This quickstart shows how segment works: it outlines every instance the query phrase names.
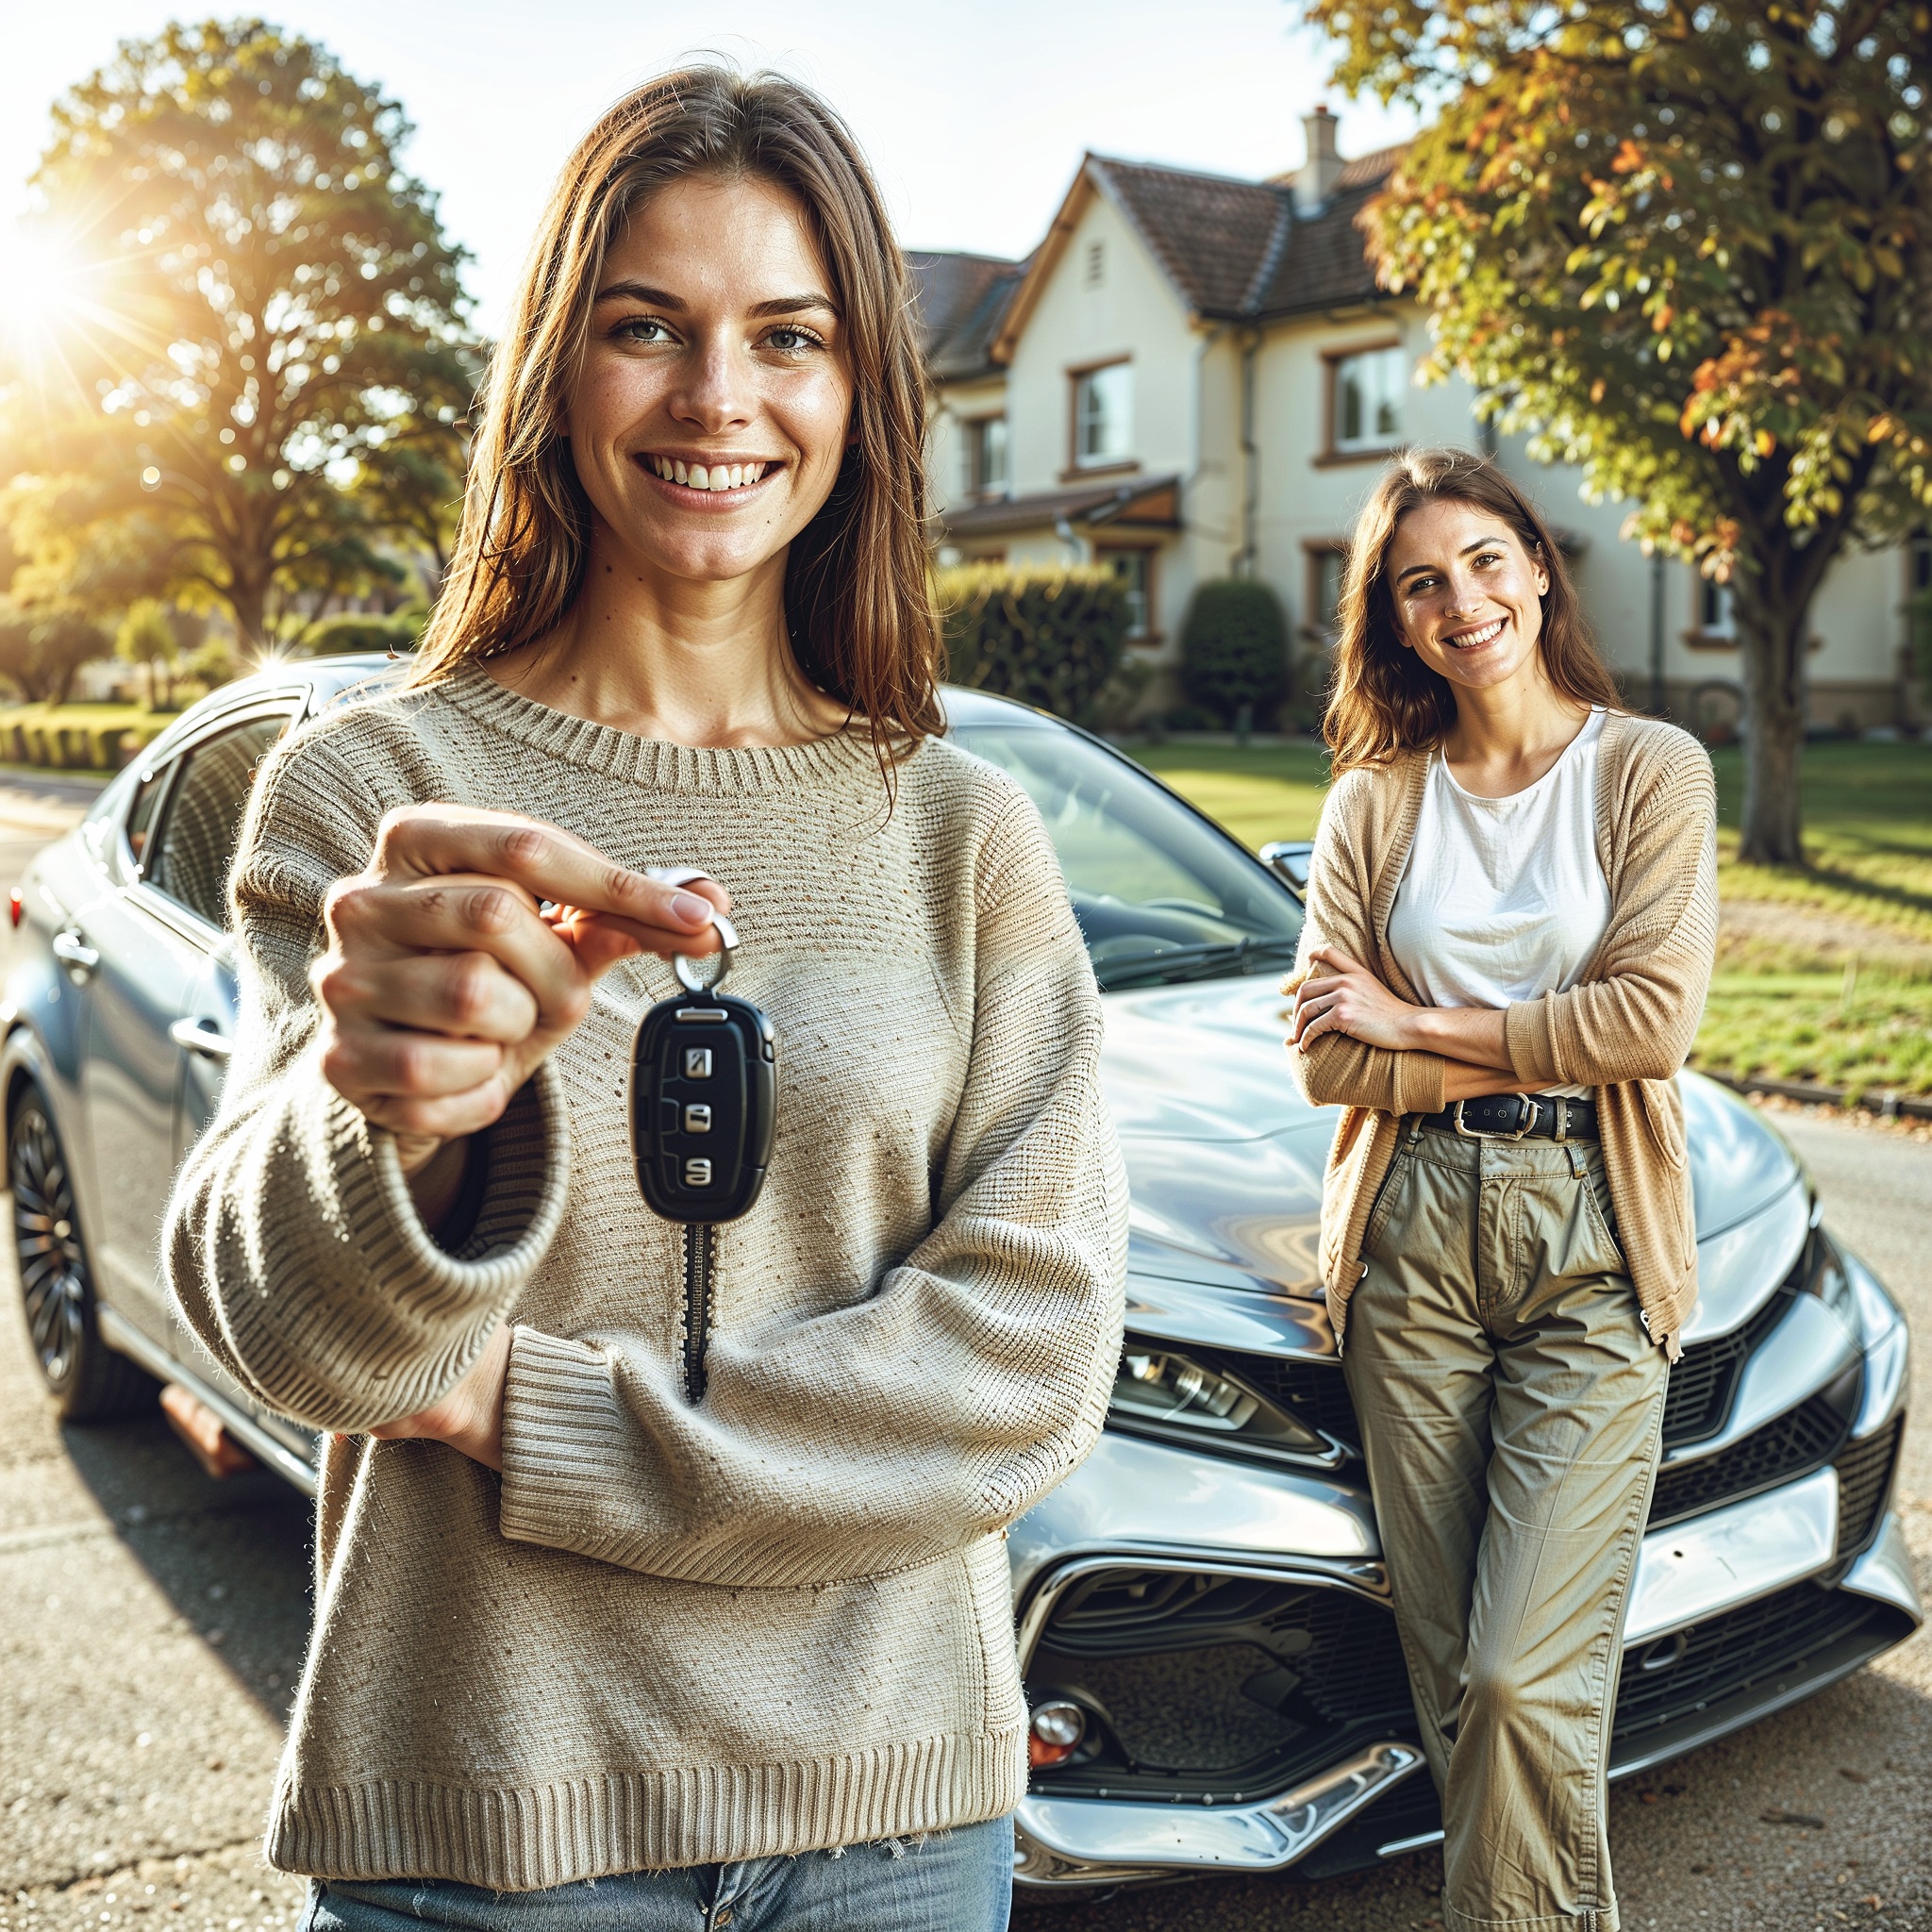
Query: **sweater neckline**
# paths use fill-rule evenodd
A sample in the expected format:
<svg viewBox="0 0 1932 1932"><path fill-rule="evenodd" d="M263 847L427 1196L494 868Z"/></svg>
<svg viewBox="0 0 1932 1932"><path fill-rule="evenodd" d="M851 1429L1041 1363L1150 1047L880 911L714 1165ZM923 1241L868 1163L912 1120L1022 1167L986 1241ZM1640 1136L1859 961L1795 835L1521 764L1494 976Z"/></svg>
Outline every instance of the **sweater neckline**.
<svg viewBox="0 0 1932 1932"><path fill-rule="evenodd" d="M843 784L869 774L878 783L877 768L868 733L853 724L817 740L788 746L698 747L648 739L552 708L508 689L474 660L461 664L431 688L489 728L551 757L591 770L616 780L651 789L712 793L772 793L824 783Z"/></svg>

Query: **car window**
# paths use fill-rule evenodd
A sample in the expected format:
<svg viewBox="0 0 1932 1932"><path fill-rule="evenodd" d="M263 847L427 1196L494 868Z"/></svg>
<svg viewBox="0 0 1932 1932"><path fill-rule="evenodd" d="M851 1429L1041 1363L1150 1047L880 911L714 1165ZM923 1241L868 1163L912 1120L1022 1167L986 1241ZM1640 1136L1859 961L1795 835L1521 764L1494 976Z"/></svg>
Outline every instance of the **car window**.
<svg viewBox="0 0 1932 1932"><path fill-rule="evenodd" d="M1280 970L1292 958L1302 922L1302 907L1276 878L1226 835L1203 820L1128 761L1068 729L1023 724L961 726L953 734L964 747L1008 772L1032 796L1054 843L1097 976L1104 990Z"/></svg>
<svg viewBox="0 0 1932 1932"><path fill-rule="evenodd" d="M194 746L185 754L158 834L148 833L153 847L142 863L143 880L215 926L226 926L226 882L235 857L249 791L260 758L289 726L290 714L285 711L249 719ZM134 843L134 818L145 802L139 798L129 821L129 844Z"/></svg>
<svg viewBox="0 0 1932 1932"><path fill-rule="evenodd" d="M141 876L147 858L159 806L174 774L174 767L171 763L142 772L138 781L134 798L123 828L126 846L125 869L130 878Z"/></svg>

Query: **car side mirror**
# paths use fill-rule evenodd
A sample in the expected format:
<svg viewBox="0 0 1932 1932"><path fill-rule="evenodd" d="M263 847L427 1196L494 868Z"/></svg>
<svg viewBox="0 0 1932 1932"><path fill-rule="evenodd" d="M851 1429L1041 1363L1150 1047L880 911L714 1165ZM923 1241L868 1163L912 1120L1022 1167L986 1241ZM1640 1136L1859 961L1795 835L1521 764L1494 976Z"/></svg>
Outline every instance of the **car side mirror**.
<svg viewBox="0 0 1932 1932"><path fill-rule="evenodd" d="M1258 858L1298 896L1305 896L1313 847L1312 841L1272 841L1259 848Z"/></svg>

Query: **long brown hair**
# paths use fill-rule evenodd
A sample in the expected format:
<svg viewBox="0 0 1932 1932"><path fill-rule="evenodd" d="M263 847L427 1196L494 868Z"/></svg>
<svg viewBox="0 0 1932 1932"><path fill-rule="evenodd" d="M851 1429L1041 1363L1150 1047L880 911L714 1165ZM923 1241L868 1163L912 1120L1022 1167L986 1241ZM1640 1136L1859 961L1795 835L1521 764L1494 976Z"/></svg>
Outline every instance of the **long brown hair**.
<svg viewBox="0 0 1932 1932"><path fill-rule="evenodd" d="M1354 527L1338 610L1339 635L1324 729L1335 774L1359 765L1386 763L1402 752L1436 746L1457 716L1453 685L1402 643L1385 559L1401 518L1427 502L1451 499L1488 511L1507 524L1550 580L1541 601L1541 658L1555 689L1579 702L1624 709L1623 696L1600 658L1557 539L1536 507L1491 459L1454 448L1424 448L1403 453L1387 469Z"/></svg>
<svg viewBox="0 0 1932 1932"><path fill-rule="evenodd" d="M826 503L790 546L784 601L792 647L807 677L865 721L883 763L944 726L936 691L941 649L925 545L924 395L904 266L880 193L849 129L818 95L785 78L700 65L656 78L615 104L579 142L554 188L485 386L455 554L409 681L432 683L466 659L509 651L552 630L579 594L588 551L591 510L560 425L587 343L592 303L608 249L642 199L672 182L697 175L759 176L794 194L829 275L854 384L854 436Z"/></svg>

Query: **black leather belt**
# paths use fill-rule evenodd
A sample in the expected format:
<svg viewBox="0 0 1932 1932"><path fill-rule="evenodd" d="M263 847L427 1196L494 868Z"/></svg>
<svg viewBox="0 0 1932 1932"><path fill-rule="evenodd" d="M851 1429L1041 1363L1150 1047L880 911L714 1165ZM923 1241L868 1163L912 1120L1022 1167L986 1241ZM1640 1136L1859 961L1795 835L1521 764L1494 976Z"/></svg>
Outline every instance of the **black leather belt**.
<svg viewBox="0 0 1932 1932"><path fill-rule="evenodd" d="M1520 1140L1533 1138L1563 1141L1599 1139L1596 1103L1590 1099L1542 1094L1500 1094L1460 1101L1438 1112L1417 1117L1422 1126L1478 1139Z"/></svg>

